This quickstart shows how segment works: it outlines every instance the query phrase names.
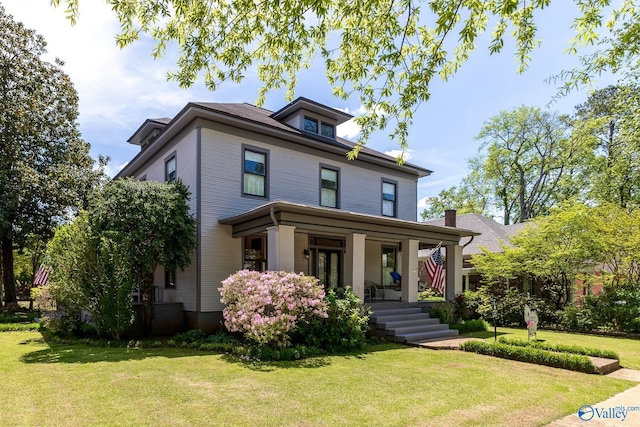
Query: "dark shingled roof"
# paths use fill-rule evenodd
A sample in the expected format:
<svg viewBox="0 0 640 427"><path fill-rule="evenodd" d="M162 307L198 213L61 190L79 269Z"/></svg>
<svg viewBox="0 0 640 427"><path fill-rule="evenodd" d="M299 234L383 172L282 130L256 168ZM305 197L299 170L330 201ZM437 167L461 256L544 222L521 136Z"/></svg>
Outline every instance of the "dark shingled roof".
<svg viewBox="0 0 640 427"><path fill-rule="evenodd" d="M484 247L493 252L502 252L501 245L508 244L509 238L522 230L530 224L526 223L521 223L509 225L504 225L497 222L480 214L472 213L456 215L456 226L481 233L479 236L475 236L471 242L463 248L463 256L468 257L474 254L482 253L480 246ZM444 225L444 218L432 220L424 222L431 225ZM465 239L460 242L462 246L470 240Z"/></svg>
<svg viewBox="0 0 640 427"><path fill-rule="evenodd" d="M318 140L328 144L340 147L345 149L345 153L352 150L357 144L351 141L338 137L335 140L317 135L302 132L299 130L284 123L280 122L272 117L275 112L246 103L221 103L199 102L192 102L191 104L215 111L219 113L235 117L289 132ZM372 156L395 162L396 158L366 147L362 148L361 152ZM431 174L431 171L407 162L407 166L418 168L427 171Z"/></svg>

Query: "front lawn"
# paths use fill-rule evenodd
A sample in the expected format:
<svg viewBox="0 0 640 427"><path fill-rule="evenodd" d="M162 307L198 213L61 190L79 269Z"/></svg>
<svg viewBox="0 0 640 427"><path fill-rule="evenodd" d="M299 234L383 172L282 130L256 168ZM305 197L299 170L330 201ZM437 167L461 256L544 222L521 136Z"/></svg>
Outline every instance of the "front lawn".
<svg viewBox="0 0 640 427"><path fill-rule="evenodd" d="M0 403L3 424L15 426L48 425L80 426L91 425L167 425L294 426L482 425L529 426L544 424L577 410L581 404L598 402L636 384L627 381L493 358L459 351L436 351L390 344L368 347L366 352L294 362L282 362L259 365L246 365L229 360L227 356L186 349L151 349L99 348L80 345L47 345L37 332L0 332L0 377L3 383L3 398Z"/></svg>
<svg viewBox="0 0 640 427"><path fill-rule="evenodd" d="M640 370L640 340L627 338L573 333L538 330L537 335L538 340L543 340L548 343L555 344L562 344L610 350L616 352L620 357L620 363L621 367L630 368ZM497 330L498 336L512 339L515 338L523 340L527 340L527 329L504 328L500 327ZM486 338L488 342L493 342L494 332L492 327L488 332L478 332L465 335L482 338Z"/></svg>

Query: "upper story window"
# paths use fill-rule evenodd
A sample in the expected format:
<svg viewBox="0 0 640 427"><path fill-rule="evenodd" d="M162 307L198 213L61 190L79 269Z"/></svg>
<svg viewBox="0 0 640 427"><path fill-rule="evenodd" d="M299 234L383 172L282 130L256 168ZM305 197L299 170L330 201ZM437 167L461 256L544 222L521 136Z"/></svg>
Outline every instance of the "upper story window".
<svg viewBox="0 0 640 427"><path fill-rule="evenodd" d="M243 182L243 194L255 196L266 197L267 193L267 152L263 152L252 149L244 149L243 158L243 173L244 177Z"/></svg>
<svg viewBox="0 0 640 427"><path fill-rule="evenodd" d="M323 166L321 169L320 184L321 188L320 199L320 205L322 206L336 208L338 207L338 171L339 170Z"/></svg>
<svg viewBox="0 0 640 427"><path fill-rule="evenodd" d="M328 138L335 139L335 125L317 120L308 116L304 116L303 123L303 130L306 132L318 134Z"/></svg>
<svg viewBox="0 0 640 427"><path fill-rule="evenodd" d="M318 134L318 121L315 119L306 116L304 117L303 130L305 131L314 133Z"/></svg>
<svg viewBox="0 0 640 427"><path fill-rule="evenodd" d="M175 152L165 160L165 182L174 182L177 178L177 168L176 157Z"/></svg>
<svg viewBox="0 0 640 427"><path fill-rule="evenodd" d="M335 139L335 127L334 125L322 122L321 125L321 135L330 138Z"/></svg>
<svg viewBox="0 0 640 427"><path fill-rule="evenodd" d="M397 209L397 183L390 181L382 181L382 216L396 217Z"/></svg>

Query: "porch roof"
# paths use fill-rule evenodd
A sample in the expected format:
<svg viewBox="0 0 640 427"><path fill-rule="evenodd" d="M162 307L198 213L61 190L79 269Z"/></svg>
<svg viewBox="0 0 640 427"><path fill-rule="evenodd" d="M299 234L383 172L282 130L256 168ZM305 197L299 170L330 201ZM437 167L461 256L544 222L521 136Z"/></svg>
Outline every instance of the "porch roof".
<svg viewBox="0 0 640 427"><path fill-rule="evenodd" d="M276 225L282 225L295 226L298 230L314 233L344 234L355 233L365 234L369 238L384 240L395 241L414 239L428 245L437 245L440 241L444 245L458 245L461 237L479 235L476 231L444 226L436 226L417 222L328 208L293 203L279 200L275 200L239 214L217 220L220 224L232 226L233 237L240 237L263 232L269 227Z"/></svg>

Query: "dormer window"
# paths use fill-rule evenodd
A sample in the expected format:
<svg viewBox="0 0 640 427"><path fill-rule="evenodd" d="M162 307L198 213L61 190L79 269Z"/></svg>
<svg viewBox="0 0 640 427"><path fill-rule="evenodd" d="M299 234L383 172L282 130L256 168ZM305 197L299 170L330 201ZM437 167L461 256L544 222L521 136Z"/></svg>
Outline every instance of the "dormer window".
<svg viewBox="0 0 640 427"><path fill-rule="evenodd" d="M303 130L307 132L316 133L317 135L318 131L318 121L315 119L305 116L304 119Z"/></svg>
<svg viewBox="0 0 640 427"><path fill-rule="evenodd" d="M335 139L335 129L334 125L322 122L321 125L321 135L332 139Z"/></svg>
<svg viewBox="0 0 640 427"><path fill-rule="evenodd" d="M303 123L303 130L306 132L317 134L328 138L335 139L335 125L321 121L320 122L316 119L304 116Z"/></svg>

